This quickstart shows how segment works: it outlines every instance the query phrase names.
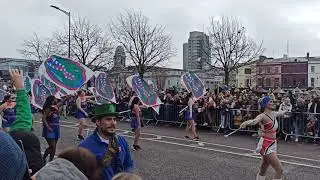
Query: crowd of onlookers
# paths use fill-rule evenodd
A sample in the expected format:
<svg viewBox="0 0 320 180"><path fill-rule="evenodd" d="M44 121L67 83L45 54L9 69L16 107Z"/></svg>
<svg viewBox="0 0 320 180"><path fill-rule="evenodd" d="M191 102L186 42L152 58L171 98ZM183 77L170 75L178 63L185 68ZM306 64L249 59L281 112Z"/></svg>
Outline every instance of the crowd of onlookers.
<svg viewBox="0 0 320 180"><path fill-rule="evenodd" d="M204 97L197 100L195 107L197 111L197 124L205 126L215 126L219 128L219 130L227 132L231 129L236 129L243 121L255 118L259 113L259 99L264 96L272 96L274 104L274 110L284 110L292 112L291 115L287 115L283 118L278 120L280 124L279 133L280 137L293 137L295 141L299 141L299 136L304 136L317 138L320 130L320 124L318 120L320 116L320 94L317 90L307 91L292 91L290 90L284 93L273 93L272 91L261 93L246 89L241 90L237 89L231 89L221 91L215 90L211 92L209 91ZM174 109L179 106L186 106L187 102L186 97L188 93L185 91L177 91L169 90L158 94L167 109Z"/></svg>
<svg viewBox="0 0 320 180"><path fill-rule="evenodd" d="M211 91L210 90L201 98L196 101L195 107L197 114L196 122L202 126L213 126L219 128L219 131L227 133L232 129L236 129L243 121L255 118L259 113L259 99L264 96L273 96L274 110L284 110L292 112L291 115L287 115L280 119L279 120L279 135L284 138L290 136L295 141L299 141L299 138L304 136L317 138L320 132L320 121L317 120L320 118L320 91L314 90L310 91L299 91L289 90L284 93L275 93L271 91L262 93L247 89L216 89ZM176 121L179 119L183 118L183 115L178 117L179 111L186 106L188 101L187 97L188 93L187 90L170 88L164 91L157 91L158 95L163 104L161 106L160 115L158 115L159 120ZM116 99L119 104L127 104L135 93L129 88L115 89ZM252 130L257 130L257 127Z"/></svg>

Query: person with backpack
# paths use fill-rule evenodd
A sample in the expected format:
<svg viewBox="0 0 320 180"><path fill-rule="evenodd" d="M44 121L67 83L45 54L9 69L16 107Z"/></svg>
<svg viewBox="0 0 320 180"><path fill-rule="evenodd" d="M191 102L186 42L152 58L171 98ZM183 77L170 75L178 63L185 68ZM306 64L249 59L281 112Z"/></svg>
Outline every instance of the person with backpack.
<svg viewBox="0 0 320 180"><path fill-rule="evenodd" d="M103 170L101 175L101 179L106 180L111 180L113 176L121 172L131 172L134 166L132 160L128 143L124 137L116 134L116 121L119 115L116 111L115 105L111 104L104 104L102 105L97 105L95 108L95 112L93 115L92 122L96 123L96 128L93 134L80 143L79 147L82 147L87 149L93 153L102 166Z"/></svg>

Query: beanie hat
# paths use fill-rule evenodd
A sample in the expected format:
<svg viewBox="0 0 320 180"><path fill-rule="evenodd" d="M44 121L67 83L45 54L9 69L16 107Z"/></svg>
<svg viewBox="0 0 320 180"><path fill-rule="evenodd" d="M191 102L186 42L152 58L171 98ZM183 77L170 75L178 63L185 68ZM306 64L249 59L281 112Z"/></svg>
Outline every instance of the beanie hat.
<svg viewBox="0 0 320 180"><path fill-rule="evenodd" d="M266 108L266 107L270 101L272 99L268 96L266 96L262 98L260 102L260 107L262 108Z"/></svg>
<svg viewBox="0 0 320 180"><path fill-rule="evenodd" d="M25 154L12 138L11 136L3 132L0 132L0 172L1 176L0 179L11 180L18 180L23 179L25 173L27 169L27 162Z"/></svg>

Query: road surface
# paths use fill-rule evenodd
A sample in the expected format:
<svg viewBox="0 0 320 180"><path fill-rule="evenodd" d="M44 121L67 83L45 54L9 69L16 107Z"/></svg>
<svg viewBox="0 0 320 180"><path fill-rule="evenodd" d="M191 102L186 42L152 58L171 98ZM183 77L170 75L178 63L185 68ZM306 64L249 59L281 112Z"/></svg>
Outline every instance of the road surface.
<svg viewBox="0 0 320 180"><path fill-rule="evenodd" d="M184 129L175 127L149 125L143 128L141 144L143 150L131 152L136 166L135 172L146 180L176 180L180 179L185 180L254 180L259 169L260 161L260 156L253 153L259 139L249 136L240 136L236 135L226 138L221 134L208 131L203 131L199 132L201 141L197 142L190 140L183 139L184 133ZM281 140L278 144L278 153L283 165L284 173L284 179L295 180L320 180L320 146L315 144L295 143L286 143ZM58 144L56 155L68 148L76 146L80 142L76 140L77 130L77 121L73 118L61 119L61 138ZM128 122L119 122L117 125L118 133L126 137L129 143L132 144L132 135ZM35 132L40 138L43 152L47 146L45 140L41 137L42 125L38 120L35 124ZM270 167L267 179L271 179L274 172ZM91 134L95 124L91 124L90 128L86 131Z"/></svg>

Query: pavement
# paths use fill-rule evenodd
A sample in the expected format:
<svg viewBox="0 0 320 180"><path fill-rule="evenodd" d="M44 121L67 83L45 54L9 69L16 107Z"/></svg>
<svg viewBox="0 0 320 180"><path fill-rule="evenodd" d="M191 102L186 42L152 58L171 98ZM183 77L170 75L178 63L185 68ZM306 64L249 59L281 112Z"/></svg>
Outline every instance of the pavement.
<svg viewBox="0 0 320 180"><path fill-rule="evenodd" d="M133 151L132 156L135 162L135 173L139 175L145 180L177 180L181 179L186 180L254 180L259 168L261 159L259 155L254 153L258 140L256 137L249 136L235 135L225 138L222 134L209 131L199 131L201 141L199 142L184 139L184 129L170 126L160 126L148 125L142 129L141 151ZM284 171L284 175L283 179L296 180L320 180L320 146L315 144L299 143L287 143L283 141L279 141L278 146L278 155L282 163ZM76 138L77 132L77 122L72 116L66 119L62 118L61 123L61 138L58 143L56 155L65 149L78 146L79 142ZM117 124L118 134L125 136L129 143L132 144L133 136L130 130L130 126L128 122L120 122ZM35 132L40 138L43 152L47 146L45 140L41 137L42 125L38 120L35 124ZM275 171L270 167L267 173L267 179L271 179ZM85 132L89 135L93 132L94 124L91 124L90 128Z"/></svg>

